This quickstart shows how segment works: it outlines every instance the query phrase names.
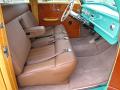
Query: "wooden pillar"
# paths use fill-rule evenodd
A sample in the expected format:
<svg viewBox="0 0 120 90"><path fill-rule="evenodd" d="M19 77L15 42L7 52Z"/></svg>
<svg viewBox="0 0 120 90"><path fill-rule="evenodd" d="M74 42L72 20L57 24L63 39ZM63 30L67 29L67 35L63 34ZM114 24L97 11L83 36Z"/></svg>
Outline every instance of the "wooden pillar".
<svg viewBox="0 0 120 90"><path fill-rule="evenodd" d="M38 23L39 23L39 19L38 6L38 0L29 0L30 2L32 12Z"/></svg>
<svg viewBox="0 0 120 90"><path fill-rule="evenodd" d="M17 84L14 71L12 63L11 55L10 52L7 38L6 29L4 26L4 20L1 6L0 4L0 90L18 90Z"/></svg>

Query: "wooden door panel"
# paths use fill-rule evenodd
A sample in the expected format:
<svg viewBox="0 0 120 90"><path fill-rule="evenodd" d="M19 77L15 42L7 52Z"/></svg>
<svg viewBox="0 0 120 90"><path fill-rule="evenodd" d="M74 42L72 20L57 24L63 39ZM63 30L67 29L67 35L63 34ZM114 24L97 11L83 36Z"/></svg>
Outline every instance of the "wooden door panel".
<svg viewBox="0 0 120 90"><path fill-rule="evenodd" d="M39 4L39 17L40 25L46 25L44 26L53 25L61 24L60 19L64 11L67 5L68 4ZM57 17L59 20L58 21L48 22L44 21L44 18L56 19ZM77 3L74 7L74 11L78 11L80 9L80 5L78 4Z"/></svg>
<svg viewBox="0 0 120 90"><path fill-rule="evenodd" d="M71 39L72 38L80 37L80 22L76 20L69 16L63 23L63 26L64 24L66 31L67 29L68 35Z"/></svg>
<svg viewBox="0 0 120 90"><path fill-rule="evenodd" d="M56 25L61 23L60 20L61 17L63 12L64 12L65 6L66 8L67 4L63 5L65 4L39 4L39 17L40 25L48 26L51 25ZM55 19L58 18L58 21L52 21L50 22L44 21L44 17L45 18Z"/></svg>
<svg viewBox="0 0 120 90"><path fill-rule="evenodd" d="M113 71L111 79L109 85L108 90L120 90L120 52L119 50L117 57L116 63L114 68Z"/></svg>
<svg viewBox="0 0 120 90"><path fill-rule="evenodd" d="M39 24L45 26L50 26L54 25L63 24L65 27L68 33L69 37L74 38L76 38L80 36L80 23L76 20L70 17L66 18L68 19L63 22L60 21L62 15L65 9L68 4L47 4L49 3L45 4L46 3L42 4L42 3L38 5L39 9ZM80 9L80 4L75 4L74 9L72 9L76 12L78 12ZM69 21L72 21L72 23L70 26Z"/></svg>

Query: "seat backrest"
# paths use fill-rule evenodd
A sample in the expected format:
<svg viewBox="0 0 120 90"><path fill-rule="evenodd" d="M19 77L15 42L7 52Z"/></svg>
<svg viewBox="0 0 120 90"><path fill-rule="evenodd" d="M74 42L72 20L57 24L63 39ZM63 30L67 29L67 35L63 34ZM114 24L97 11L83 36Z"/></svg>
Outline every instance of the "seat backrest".
<svg viewBox="0 0 120 90"><path fill-rule="evenodd" d="M29 7L28 4L4 4L6 5L2 5L3 14L4 18L4 20L6 24L17 17L28 11L29 11Z"/></svg>
<svg viewBox="0 0 120 90"><path fill-rule="evenodd" d="M19 19L15 19L11 21L7 24L6 25L8 39L9 45L11 52L12 59L14 68L15 70L16 75L19 75L23 70L25 63L27 59L27 57L29 53L31 47L31 43L30 41L25 34L24 30L23 29L18 20Z"/></svg>
<svg viewBox="0 0 120 90"><path fill-rule="evenodd" d="M38 24L36 20L32 14L31 11L29 11L25 12L22 16L21 14L21 18L20 21L19 19L20 23L24 29L27 29L33 27L38 26Z"/></svg>

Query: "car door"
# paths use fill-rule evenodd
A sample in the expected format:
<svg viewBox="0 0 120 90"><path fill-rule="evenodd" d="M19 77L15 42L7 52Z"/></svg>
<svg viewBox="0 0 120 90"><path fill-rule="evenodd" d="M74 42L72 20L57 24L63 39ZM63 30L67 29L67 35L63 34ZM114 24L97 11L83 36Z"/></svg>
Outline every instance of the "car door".
<svg viewBox="0 0 120 90"><path fill-rule="evenodd" d="M0 90L17 90L17 88L18 90L17 85L14 72L13 70L11 58L8 45L6 31L5 27L4 22L2 11L1 4L0 7Z"/></svg>

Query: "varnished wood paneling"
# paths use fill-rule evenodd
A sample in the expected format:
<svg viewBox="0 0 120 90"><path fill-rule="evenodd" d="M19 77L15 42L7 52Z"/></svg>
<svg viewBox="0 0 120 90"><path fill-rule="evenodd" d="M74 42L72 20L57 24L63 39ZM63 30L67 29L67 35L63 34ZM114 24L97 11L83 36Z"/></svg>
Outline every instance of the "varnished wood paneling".
<svg viewBox="0 0 120 90"><path fill-rule="evenodd" d="M29 0L30 2L32 12L34 16L38 23L39 23L38 8L38 0Z"/></svg>
<svg viewBox="0 0 120 90"><path fill-rule="evenodd" d="M64 24L65 28L66 28L68 33L71 38L78 37L80 36L80 23L76 20L72 19L74 18L68 17L66 21L62 23L60 20L63 13L67 5L68 4L47 4L43 3L45 4L41 3L43 4L39 4L39 19L40 25L49 26L53 25ZM75 4L74 9L75 12L78 12L80 9L80 4ZM50 19L55 19L58 21L46 21L43 19L47 19L45 18ZM68 20L74 22L70 25L68 21Z"/></svg>
<svg viewBox="0 0 120 90"><path fill-rule="evenodd" d="M109 84L108 90L120 90L120 51L119 49L117 60L115 66L113 70L112 76Z"/></svg>
<svg viewBox="0 0 120 90"><path fill-rule="evenodd" d="M39 17L40 25L43 25L47 26L52 25L56 25L61 23L60 20L61 17L64 10L67 5L65 4L66 5L62 4L39 4ZM54 19L58 18L59 20L58 21L48 22L44 21L44 18Z"/></svg>
<svg viewBox="0 0 120 90"><path fill-rule="evenodd" d="M69 16L63 23L63 24L65 27L65 28L67 31L70 38L75 38L80 36L80 22L76 20Z"/></svg>

